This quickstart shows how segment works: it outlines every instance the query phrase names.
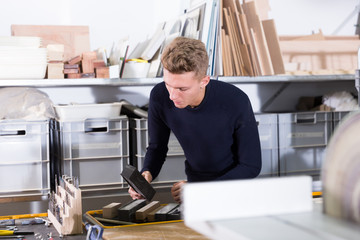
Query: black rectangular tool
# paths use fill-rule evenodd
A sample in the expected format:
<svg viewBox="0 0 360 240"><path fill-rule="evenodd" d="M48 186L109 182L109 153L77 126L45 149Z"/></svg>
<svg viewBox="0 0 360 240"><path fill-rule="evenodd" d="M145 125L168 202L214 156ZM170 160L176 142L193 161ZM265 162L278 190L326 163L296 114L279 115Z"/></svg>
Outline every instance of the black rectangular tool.
<svg viewBox="0 0 360 240"><path fill-rule="evenodd" d="M130 202L122 207L121 206L118 210L118 218L120 221L133 222L135 221L135 214L137 210L145 206L146 204L146 200L144 199L135 199Z"/></svg>
<svg viewBox="0 0 360 240"><path fill-rule="evenodd" d="M135 167L130 165L126 165L123 170L121 174L122 176L135 191L140 194L149 201L152 199L156 192L155 190L151 185L140 173Z"/></svg>
<svg viewBox="0 0 360 240"><path fill-rule="evenodd" d="M173 210L179 206L179 204L175 203L170 203L168 204L155 213L155 220L158 221L167 221L167 215Z"/></svg>
<svg viewBox="0 0 360 240"><path fill-rule="evenodd" d="M181 215L180 206L179 204L178 206L169 212L168 213L166 216L166 220L168 221L175 220L179 220L181 219Z"/></svg>

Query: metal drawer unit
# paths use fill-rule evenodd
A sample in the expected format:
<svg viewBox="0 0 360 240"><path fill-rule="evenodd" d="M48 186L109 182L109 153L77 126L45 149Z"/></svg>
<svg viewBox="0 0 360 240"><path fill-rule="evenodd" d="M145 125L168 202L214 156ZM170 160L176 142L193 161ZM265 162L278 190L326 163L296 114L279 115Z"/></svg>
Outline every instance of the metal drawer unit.
<svg viewBox="0 0 360 240"><path fill-rule="evenodd" d="M277 114L255 114L256 122L257 120L261 148L262 164L262 168L259 177L271 177L278 176L279 172L278 167L279 169L278 146L278 125Z"/></svg>
<svg viewBox="0 0 360 240"><path fill-rule="evenodd" d="M172 183L182 180L186 180L185 167L185 156L180 144L173 133L171 132L168 145L168 151L167 155L166 160L158 176L151 184L158 185ZM140 119L131 119L130 123L132 143L132 164L137 167L139 171L142 169L144 162L146 151L149 141L147 119L144 118Z"/></svg>
<svg viewBox="0 0 360 240"><path fill-rule="evenodd" d="M49 124L48 120L38 120L34 121L20 120L2 120L0 123L0 197L46 196L49 191L50 186L49 173Z"/></svg>
<svg viewBox="0 0 360 240"><path fill-rule="evenodd" d="M302 175L304 174L314 176L314 178L318 178L320 174L320 169L325 156L325 150L332 132L332 112L301 112L299 113L286 113L278 114L279 134L279 147L280 175Z"/></svg>
<svg viewBox="0 0 360 240"><path fill-rule="evenodd" d="M79 181L79 186L84 196L115 194L121 188L125 187L125 182L120 174L125 164L129 164L129 122L127 117L121 115L121 117L109 119L88 119L80 121L57 121L52 124L53 138L54 144L52 153L59 163L54 169L58 169L61 175L64 174L73 177L78 177Z"/></svg>

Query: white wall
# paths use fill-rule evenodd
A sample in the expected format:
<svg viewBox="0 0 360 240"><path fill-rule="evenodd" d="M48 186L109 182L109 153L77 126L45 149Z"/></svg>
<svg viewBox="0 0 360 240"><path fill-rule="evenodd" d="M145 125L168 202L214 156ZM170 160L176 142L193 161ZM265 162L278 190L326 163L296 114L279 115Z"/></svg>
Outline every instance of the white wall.
<svg viewBox="0 0 360 240"><path fill-rule="evenodd" d="M337 35L355 35L355 25L357 21L357 17L359 10L357 6L360 2L359 0L347 0L343 1L335 0L269 0L271 10L269 16L275 19L278 34L283 35L299 35L309 34L313 31L318 32L320 28L325 35L331 35L348 17L349 19L338 33Z"/></svg>
<svg viewBox="0 0 360 240"><path fill-rule="evenodd" d="M72 0L1 0L0 29L0 36L11 36L10 28L12 24L55 25L88 25L90 29L90 45L92 50L102 47L110 49L113 42L128 36L132 47L152 34L159 23L179 16L189 5L190 0ZM331 34L354 10L360 0L348 0L344 1L332 0L268 0L271 8L269 16L275 19L278 33L284 35L309 34L313 31L323 30L323 34ZM357 18L356 13L338 34L353 35L355 31L354 25Z"/></svg>
<svg viewBox="0 0 360 240"><path fill-rule="evenodd" d="M11 36L11 24L42 25L88 25L90 30L90 45L92 50L103 47L110 50L113 43L123 38L128 37L132 46L145 39L153 33L159 23L173 18L180 15L183 11L188 1L174 0L102 0L32 0L1 0L0 29L0 36Z"/></svg>

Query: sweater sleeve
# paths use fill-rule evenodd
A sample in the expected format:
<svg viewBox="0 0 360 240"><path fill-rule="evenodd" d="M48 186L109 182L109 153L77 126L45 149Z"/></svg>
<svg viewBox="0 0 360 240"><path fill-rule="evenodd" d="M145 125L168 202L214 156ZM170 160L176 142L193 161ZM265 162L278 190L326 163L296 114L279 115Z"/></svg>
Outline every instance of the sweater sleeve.
<svg viewBox="0 0 360 240"><path fill-rule="evenodd" d="M159 106L159 97L154 88L151 92L150 97L148 115L148 123L149 143L145 157L144 164L141 172L146 171L150 171L152 176L154 180L158 175L166 158L168 150L168 144L170 133L170 129L165 123L162 118L161 109L162 106Z"/></svg>
<svg viewBox="0 0 360 240"><path fill-rule="evenodd" d="M262 162L261 161L261 150L258 129L254 114L249 100L248 100L242 116L238 121L238 123L234 133L234 152L235 162L234 167L223 175L217 178L216 180L243 179L254 178L260 174Z"/></svg>

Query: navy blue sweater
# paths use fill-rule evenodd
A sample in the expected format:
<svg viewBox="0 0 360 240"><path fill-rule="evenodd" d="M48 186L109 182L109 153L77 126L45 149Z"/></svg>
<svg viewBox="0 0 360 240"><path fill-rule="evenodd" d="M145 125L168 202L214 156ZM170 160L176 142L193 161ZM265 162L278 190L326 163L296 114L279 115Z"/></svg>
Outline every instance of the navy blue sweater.
<svg viewBox="0 0 360 240"><path fill-rule="evenodd" d="M142 171L150 171L154 179L157 177L165 160L168 149L167 147L170 131L173 131L184 151L186 159L185 164L187 177L189 182L235 179L255 178L261 171L261 154L258 130L251 104L246 94L238 88L230 84L215 80L211 80L206 87L205 97L199 106L195 108L187 107L182 109L175 107L163 82L156 85L151 91L148 116L149 143Z"/></svg>

